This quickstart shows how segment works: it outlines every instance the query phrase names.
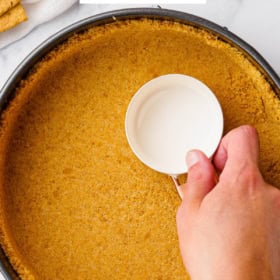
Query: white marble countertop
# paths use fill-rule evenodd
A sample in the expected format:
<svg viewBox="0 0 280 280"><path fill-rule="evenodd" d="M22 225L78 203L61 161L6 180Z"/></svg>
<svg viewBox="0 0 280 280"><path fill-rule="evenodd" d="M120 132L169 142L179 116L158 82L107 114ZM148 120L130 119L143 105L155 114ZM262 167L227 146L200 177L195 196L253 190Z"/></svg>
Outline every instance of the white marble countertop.
<svg viewBox="0 0 280 280"><path fill-rule="evenodd" d="M161 4L161 7L183 11L203 17L228 28L231 31L246 41L252 46L266 59L280 77L280 18L279 14L280 8L280 0L208 0L206 5L192 5L188 4L182 5L165 5ZM81 5L76 3L68 10L54 19L38 26L27 35L21 39L1 49L0 50L0 90L5 82L18 65L33 49L50 36L70 24L84 18L106 11L129 7L142 7L145 5L108 5L104 4L96 5ZM0 36L5 39L7 33L3 32Z"/></svg>

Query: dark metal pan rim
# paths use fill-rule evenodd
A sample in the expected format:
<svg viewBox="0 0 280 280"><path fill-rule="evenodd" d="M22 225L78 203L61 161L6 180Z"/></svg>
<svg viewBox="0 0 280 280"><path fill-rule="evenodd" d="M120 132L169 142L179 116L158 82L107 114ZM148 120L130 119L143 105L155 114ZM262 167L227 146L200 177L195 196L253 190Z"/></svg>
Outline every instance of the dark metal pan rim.
<svg viewBox="0 0 280 280"><path fill-rule="evenodd" d="M128 9L124 9L111 11L89 17L79 21L61 30L47 39L31 52L19 65L6 82L0 92L0 114L6 106L20 80L24 78L32 67L47 53L56 46L61 43L75 33L84 31L91 26L95 26L113 22L117 20L148 18L176 21L180 22L200 28L205 29L217 35L219 39L225 41L241 50L252 63L255 64L264 75L280 99L280 78L264 58L251 46L226 28L200 17L183 12L172 10L157 8L130 8ZM11 267L4 268L6 267L0 262L0 271L7 280L13 279L11 275L7 271L11 271Z"/></svg>

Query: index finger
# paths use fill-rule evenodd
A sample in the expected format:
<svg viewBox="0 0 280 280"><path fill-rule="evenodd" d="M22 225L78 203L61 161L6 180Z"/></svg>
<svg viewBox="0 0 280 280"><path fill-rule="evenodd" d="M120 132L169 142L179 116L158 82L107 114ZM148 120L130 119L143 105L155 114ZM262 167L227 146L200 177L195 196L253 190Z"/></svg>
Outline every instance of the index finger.
<svg viewBox="0 0 280 280"><path fill-rule="evenodd" d="M215 166L219 171L223 171L223 177L231 176L233 174L239 174L245 166L258 166L259 152L259 141L257 132L255 128L249 125L245 125L232 130L223 138L214 156L213 161Z"/></svg>

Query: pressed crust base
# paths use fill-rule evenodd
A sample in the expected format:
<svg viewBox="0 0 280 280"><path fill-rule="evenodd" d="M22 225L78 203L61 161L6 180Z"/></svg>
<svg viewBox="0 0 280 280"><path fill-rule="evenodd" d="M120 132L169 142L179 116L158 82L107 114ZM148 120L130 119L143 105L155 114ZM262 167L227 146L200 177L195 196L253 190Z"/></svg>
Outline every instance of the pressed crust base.
<svg viewBox="0 0 280 280"><path fill-rule="evenodd" d="M242 124L252 124L258 129L261 149L260 166L265 177L270 183L280 186L280 102L266 80L241 52L210 33L196 28L173 22L143 19L122 21L90 29L74 36L51 52L35 67L17 89L15 96L2 116L0 153L1 242L14 267L23 279L188 279L180 257L176 232L175 215L180 200L168 176L154 172L138 161L129 148L124 131L124 118L129 101L139 87L152 78L169 73L180 73L193 76L208 85L218 97L223 109L225 121L225 132Z"/></svg>

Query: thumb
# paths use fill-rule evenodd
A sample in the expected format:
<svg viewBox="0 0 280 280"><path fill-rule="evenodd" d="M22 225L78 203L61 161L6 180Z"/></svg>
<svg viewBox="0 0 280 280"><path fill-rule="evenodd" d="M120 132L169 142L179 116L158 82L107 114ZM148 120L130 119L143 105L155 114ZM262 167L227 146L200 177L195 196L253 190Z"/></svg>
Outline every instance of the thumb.
<svg viewBox="0 0 280 280"><path fill-rule="evenodd" d="M192 150L187 153L186 161L188 168L188 175L186 184L182 186L183 196L188 202L190 204L196 203L196 204L200 205L205 196L212 190L215 184L216 175L215 170L211 162L204 153L198 150Z"/></svg>

